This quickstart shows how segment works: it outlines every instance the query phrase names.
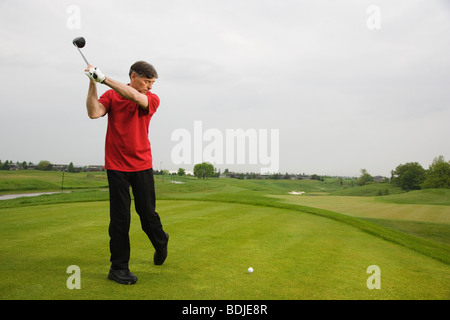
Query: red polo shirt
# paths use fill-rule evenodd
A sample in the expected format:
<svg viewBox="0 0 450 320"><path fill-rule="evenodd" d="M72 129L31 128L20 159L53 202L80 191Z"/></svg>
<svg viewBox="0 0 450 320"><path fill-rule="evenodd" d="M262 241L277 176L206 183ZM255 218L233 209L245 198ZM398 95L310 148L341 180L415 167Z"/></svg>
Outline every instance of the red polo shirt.
<svg viewBox="0 0 450 320"><path fill-rule="evenodd" d="M152 168L152 159L150 142L148 137L150 120L158 108L160 101L157 95L147 92L149 104L148 110L144 110L135 103L120 96L118 93L111 89L107 91L100 97L99 102L105 106L108 116L108 123L105 144L105 169L129 172L146 170Z"/></svg>

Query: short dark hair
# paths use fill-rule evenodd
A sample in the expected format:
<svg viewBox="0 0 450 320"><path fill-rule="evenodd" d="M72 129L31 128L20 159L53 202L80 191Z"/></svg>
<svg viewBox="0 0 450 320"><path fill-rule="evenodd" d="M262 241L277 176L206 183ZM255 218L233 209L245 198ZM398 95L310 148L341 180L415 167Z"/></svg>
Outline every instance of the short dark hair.
<svg viewBox="0 0 450 320"><path fill-rule="evenodd" d="M144 61L136 61L130 68L129 74L130 78L133 72L142 77L145 77L150 79L154 78L158 78L158 74L155 68L150 64Z"/></svg>

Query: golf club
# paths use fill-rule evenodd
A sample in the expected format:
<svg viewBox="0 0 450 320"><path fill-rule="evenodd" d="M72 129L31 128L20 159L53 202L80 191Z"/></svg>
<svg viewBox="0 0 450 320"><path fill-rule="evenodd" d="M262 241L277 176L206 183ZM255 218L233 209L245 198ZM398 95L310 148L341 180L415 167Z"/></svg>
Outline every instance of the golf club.
<svg viewBox="0 0 450 320"><path fill-rule="evenodd" d="M81 51L80 48L83 48L85 46L86 42L84 38L85 37L78 37L73 40L73 43L77 48L87 65L89 65L89 64L87 60Z"/></svg>

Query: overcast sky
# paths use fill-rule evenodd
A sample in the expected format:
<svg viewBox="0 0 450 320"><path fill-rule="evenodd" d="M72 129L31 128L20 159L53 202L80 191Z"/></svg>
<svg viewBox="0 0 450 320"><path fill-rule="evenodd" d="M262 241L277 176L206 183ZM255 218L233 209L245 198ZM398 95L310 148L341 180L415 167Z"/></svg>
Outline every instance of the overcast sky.
<svg viewBox="0 0 450 320"><path fill-rule="evenodd" d="M88 79L84 74L84 62L72 43L73 37L84 36L87 44L82 50L90 63L99 67L105 75L123 82L128 82L128 69L136 60L146 60L156 67L159 77L152 91L160 97L162 104L150 123L150 137L155 169L192 169L193 165L174 163L172 153L177 143L170 138L176 130L185 129L195 137L194 121L201 121L203 132L212 129L225 135L227 129L242 129L260 133L264 130L279 132L279 172L357 176L364 167L372 175L388 176L398 164L417 161L425 168L440 154L450 161L450 4L444 0L355 1L315 0L304 1L228 0L172 0L122 1L0 0L0 160L64 163L72 162L76 165L103 164L107 117L93 121L87 117L85 107ZM216 164L217 168L235 171L259 171L260 158L256 165ZM99 94L109 89L99 84ZM203 148L211 142L204 141Z"/></svg>

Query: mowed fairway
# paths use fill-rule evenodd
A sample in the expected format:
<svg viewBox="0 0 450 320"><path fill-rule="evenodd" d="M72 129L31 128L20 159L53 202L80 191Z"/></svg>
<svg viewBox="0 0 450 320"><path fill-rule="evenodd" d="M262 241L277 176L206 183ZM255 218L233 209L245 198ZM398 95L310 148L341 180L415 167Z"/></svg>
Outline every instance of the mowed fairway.
<svg viewBox="0 0 450 320"><path fill-rule="evenodd" d="M450 299L450 266L444 263L336 220L296 210L248 204L186 200L158 200L157 207L166 230L170 235L168 260L161 266L152 265L153 248L141 229L137 214L132 210L131 242L132 246L130 268L138 277L137 285L130 286L119 285L106 278L109 267L108 227L109 219L108 201L51 204L0 209L0 273L0 299ZM69 276L66 271L72 264L81 268L81 289L68 290L66 283ZM366 271L370 265L377 265L381 271L381 289L369 290L366 283L370 275ZM252 275L247 273L248 266L255 268Z"/></svg>
<svg viewBox="0 0 450 320"><path fill-rule="evenodd" d="M414 204L410 203L393 203L382 201L377 197L339 196L313 196L277 195L273 198L281 199L288 203L307 206L329 210L351 216L361 218L367 219L381 225L396 229L417 236L437 241L445 244L450 245L450 205L435 205L418 203Z"/></svg>
<svg viewBox="0 0 450 320"><path fill-rule="evenodd" d="M377 201L375 197L341 196L301 196L290 195L286 196L273 196L282 199L289 203L316 207L350 215L356 217L416 221L441 223L450 224L450 206L431 205L423 204L405 204L389 203Z"/></svg>

